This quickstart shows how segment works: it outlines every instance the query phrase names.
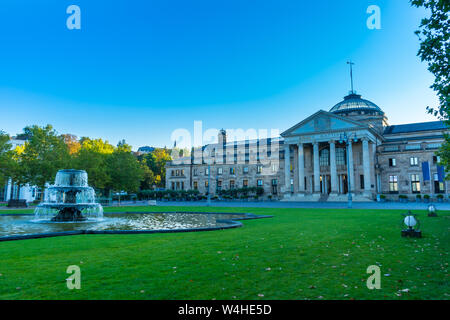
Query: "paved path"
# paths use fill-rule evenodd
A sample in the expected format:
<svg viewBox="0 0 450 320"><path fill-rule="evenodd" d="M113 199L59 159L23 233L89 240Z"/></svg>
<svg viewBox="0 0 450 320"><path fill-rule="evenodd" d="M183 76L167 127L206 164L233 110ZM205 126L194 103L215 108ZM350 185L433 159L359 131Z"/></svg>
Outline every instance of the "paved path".
<svg viewBox="0 0 450 320"><path fill-rule="evenodd" d="M250 202L244 201L211 201L211 207L229 207L262 208L314 208L337 209L344 209L348 208L348 204L345 202L283 202L275 201L271 202L267 201ZM353 209L385 209L390 210L394 209L403 210L426 210L429 204L412 202L407 203L391 202L380 203L376 202L353 202ZM206 207L208 206L206 201L191 202L187 201L178 202L180 201L173 202L157 201L157 206L193 206ZM148 201L140 201L134 202L129 201L125 202L121 202L121 207L134 206L147 206ZM450 202L444 203L433 203L438 210L450 210ZM0 207L0 210L11 210L11 208L4 207ZM116 202L112 207L118 207ZM30 207L27 209L34 209L34 207ZM15 210L23 210L23 208Z"/></svg>
<svg viewBox="0 0 450 320"><path fill-rule="evenodd" d="M262 201L258 202L234 201L227 202L225 201L211 201L211 207L242 207L265 208L328 208L332 209L341 208L343 209L348 208L348 204L343 202L281 202L277 201L269 202ZM429 204L412 202L407 203L391 202L380 203L376 202L353 202L353 209L391 209L408 210L426 210ZM207 203L202 201L196 202L177 202L164 202L158 201L157 206L195 206L206 207ZM450 203L433 203L438 210L450 210ZM147 202L139 202L137 203L122 203L122 206L145 205Z"/></svg>

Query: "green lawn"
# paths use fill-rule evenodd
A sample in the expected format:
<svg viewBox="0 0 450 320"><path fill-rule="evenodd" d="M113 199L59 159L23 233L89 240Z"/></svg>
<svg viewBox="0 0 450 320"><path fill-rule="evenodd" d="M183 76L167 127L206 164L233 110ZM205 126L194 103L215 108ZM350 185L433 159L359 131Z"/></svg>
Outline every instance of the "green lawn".
<svg viewBox="0 0 450 320"><path fill-rule="evenodd" d="M5 242L0 242L0 299L445 299L449 299L448 270L450 239L450 213L439 212L439 218L427 218L425 212L419 212L424 239L406 239L400 237L400 211L385 210L273 209L181 207L160 207L132 208L128 207L106 210L199 211L247 212L274 215L274 218L245 221L242 228L219 231L191 233L124 235L84 235ZM82 275L82 290L68 290L66 286L66 268L70 265L80 265ZM366 268L371 265L379 265L381 269L381 290L368 290Z"/></svg>

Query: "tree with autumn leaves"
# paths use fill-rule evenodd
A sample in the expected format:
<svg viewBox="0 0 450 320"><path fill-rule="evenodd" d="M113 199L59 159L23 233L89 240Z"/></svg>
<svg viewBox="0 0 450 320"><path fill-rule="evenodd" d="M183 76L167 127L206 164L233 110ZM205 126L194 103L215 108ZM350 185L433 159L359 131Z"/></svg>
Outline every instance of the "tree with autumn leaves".
<svg viewBox="0 0 450 320"><path fill-rule="evenodd" d="M169 152L164 149L156 149L154 153L138 157L133 154L131 147L123 140L116 146L111 145L108 141L83 137L78 140L75 136L68 134L59 135L50 124L44 127L34 126L26 127L18 137L26 140L24 145L11 150L10 137L6 134L0 131L0 183L4 183L11 178L17 186L28 184L44 188L47 183L52 183L58 170L70 168L86 170L89 177L89 184L105 195L109 195L113 192L136 192L141 188L150 189L154 186L163 187L165 179L165 163L170 159Z"/></svg>

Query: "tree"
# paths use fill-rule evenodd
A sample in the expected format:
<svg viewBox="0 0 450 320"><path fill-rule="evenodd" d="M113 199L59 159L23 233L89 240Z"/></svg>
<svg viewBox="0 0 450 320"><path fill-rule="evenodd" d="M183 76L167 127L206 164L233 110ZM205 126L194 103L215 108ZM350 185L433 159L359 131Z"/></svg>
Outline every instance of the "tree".
<svg viewBox="0 0 450 320"><path fill-rule="evenodd" d="M107 159L115 150L114 146L101 139L92 139L84 137L80 139L81 146L77 153L73 155L72 168L84 170L88 173L89 181L90 185L98 189L105 189L110 185L111 181L110 171L107 166Z"/></svg>
<svg viewBox="0 0 450 320"><path fill-rule="evenodd" d="M77 136L70 134L63 134L64 140L69 150L69 154L72 155L77 153L81 147L81 143L78 141Z"/></svg>
<svg viewBox="0 0 450 320"><path fill-rule="evenodd" d="M140 189L143 190L149 190L153 188L153 186L156 186L159 182L153 171L151 170L147 164L147 159L142 157L139 161L142 169L143 175L143 177L140 185Z"/></svg>
<svg viewBox="0 0 450 320"><path fill-rule="evenodd" d="M172 159L170 155L170 151L165 148L156 148L153 152L140 156L140 161L146 165L153 172L154 178L154 184L159 187L164 187L165 183L165 179L166 173L165 167L166 163Z"/></svg>
<svg viewBox="0 0 450 320"><path fill-rule="evenodd" d="M446 122L450 126L449 85L449 81L448 77L450 72L449 66L450 52L450 23L449 19L450 3L448 0L411 0L413 6L429 9L431 13L430 17L422 19L419 29L416 33L418 35L421 42L418 54L422 61L428 62L428 70L435 76L435 80L431 88L436 92L439 99L439 105L437 108L427 107L428 112L433 115ZM446 166L447 172L450 168L450 137L445 134L445 141L439 152L441 158L441 162Z"/></svg>
<svg viewBox="0 0 450 320"><path fill-rule="evenodd" d="M0 131L0 185L4 185L7 181L9 177L8 170L10 166L12 161L11 156L11 144L9 143L10 139L9 135L8 135L2 131Z"/></svg>
<svg viewBox="0 0 450 320"><path fill-rule="evenodd" d="M25 143L23 150L18 155L17 161L20 162L20 166L23 171L26 182L44 189L46 183L53 181L58 170L65 169L69 163L70 157L68 148L64 141L64 136L58 135L51 125L41 127L34 125L23 129L23 136L26 136L28 139Z"/></svg>
<svg viewBox="0 0 450 320"><path fill-rule="evenodd" d="M131 147L125 143L119 145L113 153L108 157L106 161L110 177L111 177L110 185L110 189L121 192L121 191L132 192L137 192L144 174L141 165L131 151Z"/></svg>

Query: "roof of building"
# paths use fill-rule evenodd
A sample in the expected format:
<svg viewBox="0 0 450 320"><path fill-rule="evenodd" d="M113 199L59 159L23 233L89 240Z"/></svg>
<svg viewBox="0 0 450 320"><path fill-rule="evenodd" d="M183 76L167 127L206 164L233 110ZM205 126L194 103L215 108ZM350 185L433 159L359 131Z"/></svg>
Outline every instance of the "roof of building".
<svg viewBox="0 0 450 320"><path fill-rule="evenodd" d="M146 146L142 146L144 147L139 147L138 150L138 152L153 152L155 148L154 147Z"/></svg>
<svg viewBox="0 0 450 320"><path fill-rule="evenodd" d="M332 113L336 113L336 114L349 112L354 111L375 111L381 114L385 113L374 103L368 100L362 99L360 94L359 95L354 92L352 92L344 98L344 100L335 105L330 111Z"/></svg>
<svg viewBox="0 0 450 320"><path fill-rule="evenodd" d="M434 131L438 130L441 131L447 129L447 128L444 122L440 121L433 121L431 122L413 123L409 124L397 125L387 126L384 131L384 134L394 134L409 133L425 131Z"/></svg>

